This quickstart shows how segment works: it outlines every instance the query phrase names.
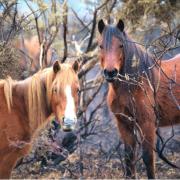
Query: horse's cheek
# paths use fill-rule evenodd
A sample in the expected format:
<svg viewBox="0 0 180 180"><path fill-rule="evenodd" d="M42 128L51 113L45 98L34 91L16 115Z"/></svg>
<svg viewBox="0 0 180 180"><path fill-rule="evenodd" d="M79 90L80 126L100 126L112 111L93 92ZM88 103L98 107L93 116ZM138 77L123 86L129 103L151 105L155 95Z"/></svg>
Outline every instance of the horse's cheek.
<svg viewBox="0 0 180 180"><path fill-rule="evenodd" d="M104 68L104 60L101 56L100 61L101 68Z"/></svg>
<svg viewBox="0 0 180 180"><path fill-rule="evenodd" d="M98 58L100 62L101 68L104 68L104 56L103 52L100 52Z"/></svg>
<svg viewBox="0 0 180 180"><path fill-rule="evenodd" d="M52 110L55 114L56 112L57 101L56 103L57 99L53 96L52 97L51 103L52 109Z"/></svg>

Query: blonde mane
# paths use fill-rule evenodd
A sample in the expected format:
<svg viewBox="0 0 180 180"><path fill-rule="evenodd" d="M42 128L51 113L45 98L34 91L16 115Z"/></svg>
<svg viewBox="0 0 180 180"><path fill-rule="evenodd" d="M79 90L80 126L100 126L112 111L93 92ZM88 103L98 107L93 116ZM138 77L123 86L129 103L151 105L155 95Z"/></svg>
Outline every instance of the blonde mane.
<svg viewBox="0 0 180 180"><path fill-rule="evenodd" d="M4 94L6 101L8 109L8 112L11 112L11 107L13 104L12 95L12 91L13 83L16 81L12 80L13 79L9 76L4 80L0 80L0 87L3 86L4 86Z"/></svg>
<svg viewBox="0 0 180 180"><path fill-rule="evenodd" d="M27 85L23 86L25 87L24 91L24 95L27 102L29 125L30 126L32 131L41 126L45 120L49 111L51 111L50 102L51 102L52 88L55 85L57 85L57 93L63 89L64 89L67 84L71 84L75 82L75 73L72 68L71 65L67 64L61 64L61 70L57 73L55 74L52 67L48 68L45 69L38 72L31 77L26 80L21 82L25 84L26 81L28 81ZM9 76L7 79L3 80L0 81L0 86L3 85L4 87L4 94L6 99L8 110L10 113L13 103L12 93L14 84L16 84L16 81L13 81Z"/></svg>
<svg viewBox="0 0 180 180"><path fill-rule="evenodd" d="M42 72L40 70L38 73L34 74L31 78L30 82L28 85L27 97L28 107L28 117L30 121L30 126L32 130L35 129L43 124L44 121L46 116L46 97L44 93L43 95L43 84L41 81L41 76Z"/></svg>

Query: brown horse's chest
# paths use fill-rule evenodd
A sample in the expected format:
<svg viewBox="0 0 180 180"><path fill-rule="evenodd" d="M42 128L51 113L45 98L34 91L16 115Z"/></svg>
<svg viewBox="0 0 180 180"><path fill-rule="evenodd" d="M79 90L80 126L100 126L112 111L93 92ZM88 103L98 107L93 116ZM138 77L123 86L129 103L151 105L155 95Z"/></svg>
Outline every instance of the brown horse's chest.
<svg viewBox="0 0 180 180"><path fill-rule="evenodd" d="M153 114L153 110L151 107L151 105L148 98L146 97L140 89L134 89L133 91L129 91L121 86L119 89L110 87L108 93L107 101L108 105L113 113L114 113L118 118L119 114L124 114L132 117L136 117L137 118L139 122L145 122L146 118L151 116L152 117L154 118ZM148 112L147 110L148 108Z"/></svg>
<svg viewBox="0 0 180 180"><path fill-rule="evenodd" d="M122 90L118 90L121 92L117 93L113 88L109 88L107 99L108 106L109 106L112 112L116 114L117 113L121 113L125 111L125 109L127 109L129 105L129 98L128 93Z"/></svg>

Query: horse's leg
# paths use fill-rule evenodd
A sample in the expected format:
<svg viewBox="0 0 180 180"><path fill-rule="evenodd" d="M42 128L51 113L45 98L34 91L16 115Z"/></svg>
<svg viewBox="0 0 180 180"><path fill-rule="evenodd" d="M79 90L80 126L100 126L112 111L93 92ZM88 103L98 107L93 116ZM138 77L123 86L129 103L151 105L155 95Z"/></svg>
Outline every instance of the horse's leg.
<svg viewBox="0 0 180 180"><path fill-rule="evenodd" d="M136 178L135 160L135 149L136 143L135 138L133 134L133 128L131 124L126 122L129 122L126 119L122 118L121 118L117 116L117 122L120 133L125 145L125 158L126 176L128 178Z"/></svg>
<svg viewBox="0 0 180 180"><path fill-rule="evenodd" d="M11 152L5 156L4 157L2 161L0 163L0 179L6 179L10 178L11 172L13 168L14 167L17 160L19 156L18 152L16 151L12 151L14 152Z"/></svg>
<svg viewBox="0 0 180 180"><path fill-rule="evenodd" d="M12 171L16 164L18 159L22 157L28 153L31 146L29 144L25 146L21 149L21 148L12 149L12 151L5 155L1 161L0 164L0 179L5 179L10 178L11 174Z"/></svg>
<svg viewBox="0 0 180 180"><path fill-rule="evenodd" d="M153 150L155 146L155 125L152 123L145 123L145 124L142 128L144 132L145 138L145 139L142 145L143 147L143 160L145 164L148 178L150 179L154 179L155 177L155 157L154 150Z"/></svg>
<svg viewBox="0 0 180 180"><path fill-rule="evenodd" d="M125 138L124 137L125 149L125 155L126 171L126 177L129 178L136 178L136 174L135 163L135 153L134 142L130 143L131 142L126 141L127 138ZM128 137L128 139L130 138Z"/></svg>

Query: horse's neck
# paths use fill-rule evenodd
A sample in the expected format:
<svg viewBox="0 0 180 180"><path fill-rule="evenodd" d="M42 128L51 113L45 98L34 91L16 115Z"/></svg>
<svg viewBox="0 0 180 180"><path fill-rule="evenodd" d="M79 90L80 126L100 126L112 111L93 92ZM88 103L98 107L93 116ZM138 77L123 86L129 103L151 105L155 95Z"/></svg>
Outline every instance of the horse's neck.
<svg viewBox="0 0 180 180"><path fill-rule="evenodd" d="M144 72L150 73L148 68L152 66L154 63L153 58L146 50L142 49L142 47L136 43L131 39L127 36L126 38L127 42L125 46L125 58L126 56L124 68L124 73L131 74L135 76L143 75L141 74Z"/></svg>
<svg viewBox="0 0 180 180"><path fill-rule="evenodd" d="M128 88L124 86L124 84L118 82L114 82L109 84L109 89L107 98L107 102L111 108L113 112L119 112L119 108L121 107L121 110L124 111L126 106L127 107L130 109L130 103L132 95L128 89Z"/></svg>
<svg viewBox="0 0 180 180"><path fill-rule="evenodd" d="M109 84L109 90L112 91L114 92L112 93L114 93L118 96L122 94L122 93L125 94L123 93L128 93L128 87L129 87L127 83L124 83L117 81L114 82Z"/></svg>
<svg viewBox="0 0 180 180"><path fill-rule="evenodd" d="M13 86L12 87L12 104L11 111L13 111L15 107L17 111L21 111L19 112L24 114L23 115L24 121L28 121L28 112L27 103L25 95L25 92L27 92L27 88L26 88L25 84L24 84L20 82L14 82Z"/></svg>
<svg viewBox="0 0 180 180"><path fill-rule="evenodd" d="M32 78L30 77L25 80L17 82L14 86L14 92L16 93L17 97L21 99L22 100L24 105L25 105L25 111L27 112L27 116L28 116L29 108L29 107L28 100L29 102L28 95L28 88L31 82ZM45 81L45 77L43 74L40 78L40 83L42 83L41 88L42 88L41 91L43 98L42 97L41 108L42 113L44 116L44 118L42 119L44 122L45 123L47 119L51 114L51 110L48 108L48 104L46 96ZM34 131L39 128L38 125L34 125L33 127L33 131ZM29 122L29 124L32 124L31 119L28 118L30 117L27 117L27 118ZM39 119L38 118L37 116L37 122ZM39 113L38 111L37 113Z"/></svg>

